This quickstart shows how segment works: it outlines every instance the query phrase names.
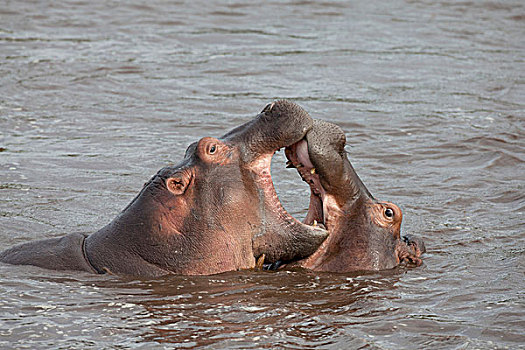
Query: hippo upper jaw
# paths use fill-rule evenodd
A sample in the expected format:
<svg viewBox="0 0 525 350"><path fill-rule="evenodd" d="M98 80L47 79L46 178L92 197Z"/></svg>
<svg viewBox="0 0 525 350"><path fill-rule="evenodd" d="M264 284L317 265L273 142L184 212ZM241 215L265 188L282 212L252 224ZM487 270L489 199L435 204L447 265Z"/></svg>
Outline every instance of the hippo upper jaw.
<svg viewBox="0 0 525 350"><path fill-rule="evenodd" d="M272 154L277 150L295 143L304 138L308 132L313 126L313 121L306 111L296 104L290 101L284 100L280 100L269 104L261 111L257 117L225 134L221 139L222 140L240 148L240 158L247 164L253 163Z"/></svg>

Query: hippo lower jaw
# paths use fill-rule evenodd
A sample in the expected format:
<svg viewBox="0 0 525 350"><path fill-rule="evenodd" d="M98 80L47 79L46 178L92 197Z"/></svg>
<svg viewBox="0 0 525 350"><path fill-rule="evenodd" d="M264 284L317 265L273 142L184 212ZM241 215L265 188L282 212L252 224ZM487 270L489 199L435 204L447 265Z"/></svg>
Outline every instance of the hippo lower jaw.
<svg viewBox="0 0 525 350"><path fill-rule="evenodd" d="M264 257L257 264L264 262L268 264L272 264L278 261L283 262L293 261L305 258L315 251L318 247L328 236L328 232L324 226L321 219L314 219L302 222L299 221L286 211L279 199L274 186L271 174L271 164L273 155L282 149L276 149L273 153L264 155L252 163L251 170L256 176L256 181L260 192L260 196L265 205L262 211L265 216L263 220L267 222L273 231L275 224L282 227L276 229L282 232L291 232L294 237L294 244L299 245L309 245L298 250L306 252L302 256L291 259L286 259L286 252L278 252L282 256L278 259L274 258L267 248L267 244L263 248L257 241L258 236L254 238L254 255L261 257L264 253ZM319 237L312 246L312 237ZM261 236L268 233L262 232ZM297 251L297 246L292 250Z"/></svg>

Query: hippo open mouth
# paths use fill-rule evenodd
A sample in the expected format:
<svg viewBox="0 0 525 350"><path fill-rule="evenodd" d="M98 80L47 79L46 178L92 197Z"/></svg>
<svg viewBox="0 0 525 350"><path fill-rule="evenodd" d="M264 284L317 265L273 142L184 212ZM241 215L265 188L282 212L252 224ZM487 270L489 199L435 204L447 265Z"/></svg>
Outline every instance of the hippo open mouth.
<svg viewBox="0 0 525 350"><path fill-rule="evenodd" d="M248 170L246 176L250 176L254 182L259 207L260 219L262 223L253 237L253 252L261 265L263 262L271 264L280 261L294 261L305 258L315 251L328 234L326 230L313 221L304 223L296 219L285 210L278 197L271 177L271 164L273 155L278 151L284 148L291 147L305 139L307 134L313 128L313 121L306 111L296 104L289 101L280 100L266 106L257 118L229 132L221 138L228 144L238 149L240 158L243 164L241 168ZM280 239L283 235L288 238L284 241ZM280 240L279 249L275 248Z"/></svg>
<svg viewBox="0 0 525 350"><path fill-rule="evenodd" d="M326 229L329 235L316 252L299 264L304 267L317 270L336 272L343 272L361 270L378 270L391 268L404 262L419 265L423 261L418 257L426 251L422 239L411 236L401 237L400 232L402 217L401 209L393 203L376 200L362 182L349 161L345 150L346 138L343 131L337 125L324 121L314 120L314 126L303 139L285 148L288 168L296 168L300 176L310 187L311 191L309 209L303 224Z"/></svg>
<svg viewBox="0 0 525 350"><path fill-rule="evenodd" d="M286 164L288 168L296 167L303 180L309 184L312 193L310 207L306 219L301 222L286 211L279 199L275 189L270 170L271 168L271 156L264 160L259 165L258 163L261 188L264 190L269 202L274 209L280 213L282 219L286 220L289 225L298 225L304 227L306 226L308 230L315 230L321 232L327 232L326 228L324 224L322 202L322 197L324 190L320 182L319 175L315 173L315 169L309 158L306 148L306 142L304 139L300 141L284 148L286 154L290 153L294 161L289 160ZM298 149L298 151L291 153L290 149ZM280 148L273 153L280 151Z"/></svg>
<svg viewBox="0 0 525 350"><path fill-rule="evenodd" d="M308 152L308 143L305 139L285 148L285 154L288 160L286 164L286 168L296 168L303 181L309 185L311 190L310 202L307 215L303 222L304 224L322 228L326 230L324 211L323 204L323 199L326 193L321 183L319 175L311 161Z"/></svg>

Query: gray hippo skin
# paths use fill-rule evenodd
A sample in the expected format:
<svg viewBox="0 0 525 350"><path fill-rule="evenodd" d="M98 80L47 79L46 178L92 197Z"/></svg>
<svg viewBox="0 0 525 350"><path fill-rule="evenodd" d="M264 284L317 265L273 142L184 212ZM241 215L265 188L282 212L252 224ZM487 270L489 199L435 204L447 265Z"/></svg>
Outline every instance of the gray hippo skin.
<svg viewBox="0 0 525 350"><path fill-rule="evenodd" d="M166 274L201 275L256 267L256 262L292 261L304 258L313 253L327 236L326 230L301 223L290 216L279 203L271 178L270 169L272 156L278 149L298 143L313 126L313 120L301 107L289 101L277 101L269 105L254 119L219 138L205 137L189 146L183 160L176 166L163 168L145 184L140 193L112 222L91 235L75 234L22 244L11 248L0 254L0 261L12 264L34 265L54 270L78 270L100 273L106 272L144 276L154 276Z"/></svg>
<svg viewBox="0 0 525 350"><path fill-rule="evenodd" d="M287 148L285 152L289 160L288 167L295 167L311 189L310 204L307 216L303 223L318 225L328 230L329 235L316 252L307 258L295 264L305 268L318 271L341 272L390 269L405 261L419 266L422 262L419 257L426 251L422 240L411 236L401 237L400 230L402 219L401 209L395 204L375 199L365 186L353 168L344 149L346 141L345 133L336 125L322 120L314 120L314 126L307 134L305 139Z"/></svg>

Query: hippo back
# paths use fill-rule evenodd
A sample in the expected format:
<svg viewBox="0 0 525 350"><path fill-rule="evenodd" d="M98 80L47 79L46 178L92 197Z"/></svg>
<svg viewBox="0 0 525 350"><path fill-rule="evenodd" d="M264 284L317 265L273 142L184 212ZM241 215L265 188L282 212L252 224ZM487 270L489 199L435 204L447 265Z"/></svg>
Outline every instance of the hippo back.
<svg viewBox="0 0 525 350"><path fill-rule="evenodd" d="M0 262L21 265L32 265L55 270L78 270L90 272L96 272L86 258L84 250L84 242L86 235L79 233L73 233L62 237L56 238L52 238L20 244L0 253Z"/></svg>

